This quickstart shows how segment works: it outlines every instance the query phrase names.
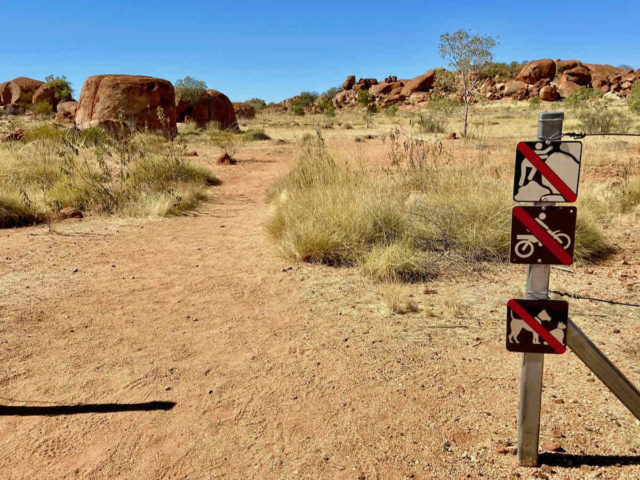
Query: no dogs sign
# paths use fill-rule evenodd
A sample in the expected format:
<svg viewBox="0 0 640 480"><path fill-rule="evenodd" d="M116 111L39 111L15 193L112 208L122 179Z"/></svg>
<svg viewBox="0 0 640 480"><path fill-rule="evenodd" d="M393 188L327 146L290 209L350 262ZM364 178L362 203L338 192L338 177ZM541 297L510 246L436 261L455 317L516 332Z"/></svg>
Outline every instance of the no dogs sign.
<svg viewBox="0 0 640 480"><path fill-rule="evenodd" d="M582 146L581 142L572 141L547 143L539 141L535 142L521 142L517 144L514 188L513 199L519 202L536 202L540 201L555 202L573 202L577 199L581 160Z"/></svg>
<svg viewBox="0 0 640 480"><path fill-rule="evenodd" d="M566 333L568 317L568 302L558 300L539 300L511 299L507 305L507 332L506 349L513 352L562 354L566 351Z"/></svg>
<svg viewBox="0 0 640 480"><path fill-rule="evenodd" d="M577 208L572 207L545 206L541 207L519 206L512 209L511 263L550 265L554 264L567 265L572 264L573 258Z"/></svg>

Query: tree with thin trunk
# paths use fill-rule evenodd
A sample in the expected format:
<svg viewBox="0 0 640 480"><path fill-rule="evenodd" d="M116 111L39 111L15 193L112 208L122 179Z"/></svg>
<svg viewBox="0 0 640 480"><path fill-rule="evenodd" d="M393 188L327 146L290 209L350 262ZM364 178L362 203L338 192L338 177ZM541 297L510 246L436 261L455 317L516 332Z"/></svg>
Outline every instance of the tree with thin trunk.
<svg viewBox="0 0 640 480"><path fill-rule="evenodd" d="M492 59L492 50L497 44L496 40L489 36L472 35L463 29L452 33L446 33L440 36L439 52L442 58L449 61L449 66L454 70L460 84L464 106L463 123L463 136L467 135L469 108L475 94L480 77L480 73Z"/></svg>

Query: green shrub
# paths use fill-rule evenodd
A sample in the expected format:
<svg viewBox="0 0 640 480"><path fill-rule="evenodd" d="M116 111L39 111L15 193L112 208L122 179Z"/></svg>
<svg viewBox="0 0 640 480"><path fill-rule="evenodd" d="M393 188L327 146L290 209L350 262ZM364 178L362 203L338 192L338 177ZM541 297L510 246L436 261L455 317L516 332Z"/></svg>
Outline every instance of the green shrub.
<svg viewBox="0 0 640 480"><path fill-rule="evenodd" d="M207 87L206 83L203 81L195 79L187 75L185 78L176 80L175 85L175 89L176 97L178 97L185 102L188 106L192 106L196 104Z"/></svg>
<svg viewBox="0 0 640 480"><path fill-rule="evenodd" d="M37 104L31 104L27 106L28 110L34 113L39 115L48 116L53 113L53 107L51 103L45 100L43 100L36 103Z"/></svg>
<svg viewBox="0 0 640 480"><path fill-rule="evenodd" d="M318 98L319 96L317 92L302 91L298 96L298 100L303 107L308 107L312 105Z"/></svg>
<svg viewBox="0 0 640 480"><path fill-rule="evenodd" d="M455 93L457 89L455 74L443 68L437 68L436 71L434 85L435 90L444 94Z"/></svg>
<svg viewBox="0 0 640 480"><path fill-rule="evenodd" d="M539 97L535 96L536 97L532 97L529 101L529 109L532 110L536 110L540 109L541 105L541 101Z"/></svg>
<svg viewBox="0 0 640 480"><path fill-rule="evenodd" d="M389 117L395 117L397 114L398 110L397 106L393 105L388 107L384 110L385 115L386 115Z"/></svg>
<svg viewBox="0 0 640 480"><path fill-rule="evenodd" d="M628 131L631 125L630 118L623 112L614 110L609 101L602 100L592 103L578 110L576 116L580 121L579 128L586 133L599 133L603 134L612 133L624 133Z"/></svg>
<svg viewBox="0 0 640 480"><path fill-rule="evenodd" d="M577 90L566 97L564 101L565 106L570 109L578 109L586 107L590 103L601 97L603 95L602 91L588 87L582 86Z"/></svg>
<svg viewBox="0 0 640 480"><path fill-rule="evenodd" d="M455 115L462 107L462 102L456 100L448 97L439 96L431 98L428 104L428 109L432 111L447 117Z"/></svg>
<svg viewBox="0 0 640 480"><path fill-rule="evenodd" d="M330 97L321 96L319 100L316 102L316 106L328 117L335 117L335 107Z"/></svg>
<svg viewBox="0 0 640 480"><path fill-rule="evenodd" d="M268 105L266 103L263 99L257 98L253 98L248 100L244 103L250 104L249 105L253 106L256 112L259 112Z"/></svg>
<svg viewBox="0 0 640 480"><path fill-rule="evenodd" d="M368 90L362 89L357 92L356 96L356 100L361 106L365 107L369 105L371 98Z"/></svg>
<svg viewBox="0 0 640 480"><path fill-rule="evenodd" d="M632 112L636 114L640 114L640 82L635 82L632 87L627 98L627 103L629 108Z"/></svg>
<svg viewBox="0 0 640 480"><path fill-rule="evenodd" d="M336 94L343 90L342 89L341 87L332 87L330 88L322 94L322 96L326 96L327 98L332 99L336 96Z"/></svg>
<svg viewBox="0 0 640 480"><path fill-rule="evenodd" d="M297 116L302 116L305 114L304 107L301 103L297 102L294 102L291 109L293 114Z"/></svg>
<svg viewBox="0 0 640 480"><path fill-rule="evenodd" d="M53 90L55 98L58 100L65 100L71 98L73 93L73 90L70 83L64 75L59 77L55 77L52 75L50 75L45 78L45 82L47 87Z"/></svg>

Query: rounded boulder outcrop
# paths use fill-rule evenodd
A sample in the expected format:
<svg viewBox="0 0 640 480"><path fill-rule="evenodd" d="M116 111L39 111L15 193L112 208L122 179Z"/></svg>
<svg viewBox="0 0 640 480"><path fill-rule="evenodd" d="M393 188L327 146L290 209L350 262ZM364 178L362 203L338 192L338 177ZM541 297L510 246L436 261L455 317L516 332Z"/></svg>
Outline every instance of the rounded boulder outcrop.
<svg viewBox="0 0 640 480"><path fill-rule="evenodd" d="M589 69L583 65L579 65L575 67L570 69L564 70L560 82L572 82L581 86L585 86L591 84L591 73Z"/></svg>
<svg viewBox="0 0 640 480"><path fill-rule="evenodd" d="M219 128L224 129L239 130L235 109L233 105L227 96L218 91L209 89L203 92L197 102L191 107L186 108L183 112L184 116L190 116L194 122L199 126L203 126L210 122L216 122Z"/></svg>
<svg viewBox="0 0 640 480"><path fill-rule="evenodd" d="M513 98L517 100L524 100L527 95L527 84L521 81L517 80L512 80L505 85L504 92L504 96Z"/></svg>
<svg viewBox="0 0 640 480"><path fill-rule="evenodd" d="M131 130L147 128L153 130L161 130L174 135L177 131L176 125L175 92L172 84L166 80L147 76L129 75L97 75L87 78L82 88L75 118L76 127L83 129L98 126L109 128L117 128L123 120ZM163 112L164 121L159 114L159 109Z"/></svg>
<svg viewBox="0 0 640 480"><path fill-rule="evenodd" d="M558 99L559 95L556 87L552 85L548 85L541 88L539 94L539 98L543 101L552 102Z"/></svg>
<svg viewBox="0 0 640 480"><path fill-rule="evenodd" d="M404 85L401 91L402 95L409 96L414 93L419 92L425 92L429 90L433 85L435 78L436 70L432 69L421 75L410 80L404 82Z"/></svg>
<svg viewBox="0 0 640 480"><path fill-rule="evenodd" d="M516 79L530 85L533 85L541 81L550 81L555 77L556 71L556 63L551 59L542 59L529 62L525 65L517 76Z"/></svg>
<svg viewBox="0 0 640 480"><path fill-rule="evenodd" d="M349 75L343 83L342 86L343 90L351 90L354 85L356 81L356 79L355 75Z"/></svg>
<svg viewBox="0 0 640 480"><path fill-rule="evenodd" d="M74 101L66 101L57 104L57 112L55 118L56 121L61 122L73 122L75 118L77 111L78 106L78 102Z"/></svg>
<svg viewBox="0 0 640 480"><path fill-rule="evenodd" d="M19 77L12 80L0 84L0 105L16 105L25 106L31 104L34 93L44 84L44 82L25 77Z"/></svg>
<svg viewBox="0 0 640 480"><path fill-rule="evenodd" d="M243 102L232 102L236 115L236 117L241 118L251 119L255 118L256 114L256 109L250 104Z"/></svg>

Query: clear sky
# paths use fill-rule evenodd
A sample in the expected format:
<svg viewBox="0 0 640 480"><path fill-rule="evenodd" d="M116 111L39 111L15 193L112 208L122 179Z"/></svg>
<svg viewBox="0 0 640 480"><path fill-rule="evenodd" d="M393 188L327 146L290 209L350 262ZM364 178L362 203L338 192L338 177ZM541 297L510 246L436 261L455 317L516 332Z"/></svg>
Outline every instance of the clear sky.
<svg viewBox="0 0 640 480"><path fill-rule="evenodd" d="M71 80L77 96L86 77L93 74L108 73L146 74L174 81L188 75L205 81L209 87L225 92L234 102L256 97L278 102L303 90L321 91L340 84L348 74L381 78L390 75L409 78L444 64L438 53L439 35L461 28L499 38L500 44L495 50L495 61L505 61L544 58L579 59L589 63L626 64L640 68L640 0L601 1L519 2L513 0L397 1L259 1L137 0L31 0L27 2L0 0L0 43L3 47L0 57L0 82L22 75L42 79L48 74L65 75Z"/></svg>

